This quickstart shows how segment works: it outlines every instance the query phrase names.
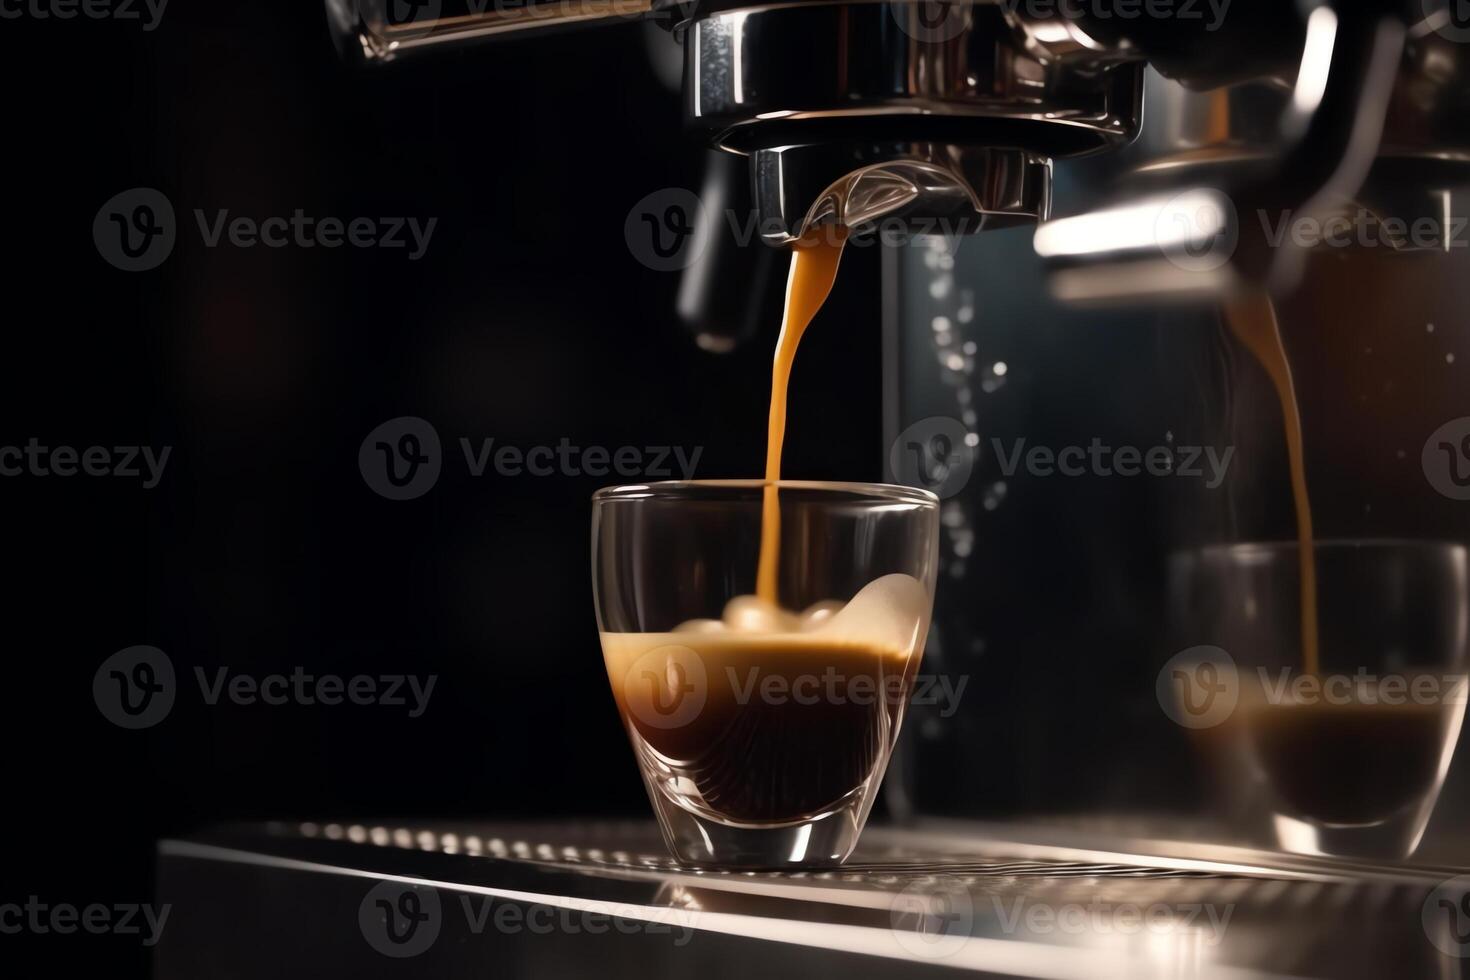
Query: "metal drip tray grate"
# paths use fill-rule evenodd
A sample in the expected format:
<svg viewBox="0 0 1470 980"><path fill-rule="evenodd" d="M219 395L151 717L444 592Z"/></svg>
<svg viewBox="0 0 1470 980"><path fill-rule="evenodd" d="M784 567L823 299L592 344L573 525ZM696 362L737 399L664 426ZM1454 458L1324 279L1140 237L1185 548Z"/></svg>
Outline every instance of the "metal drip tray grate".
<svg viewBox="0 0 1470 980"><path fill-rule="evenodd" d="M1026 841L1023 834L932 832L871 828L853 861L838 868L796 871L724 872L681 867L668 858L651 823L499 824L366 822L286 823L227 828L160 846L163 889L185 887L177 908L192 908L189 891L235 889L246 902L253 888L303 897L299 916L342 918L344 900L353 919L370 886L429 890L445 910L487 902L559 909L562 915L604 916L645 929L683 929L690 942L676 952L654 944L664 975L706 977L729 969L804 972L883 977L966 970L991 976L1078 978L1314 976L1460 976L1468 960L1441 952L1457 933L1435 924L1437 878L1390 867L1364 870L1317 862L1270 863L1273 856L1198 847L1185 857ZM649 944L644 936L601 946L589 969L608 970L624 948ZM529 962L552 955L529 936L516 936L516 955ZM472 930L455 940L466 950L487 938ZM332 900L308 900L313 888L335 893ZM445 929L474 918L446 914ZM548 961L545 969L564 974L568 964Z"/></svg>
<svg viewBox="0 0 1470 980"><path fill-rule="evenodd" d="M641 823L576 825L557 825L555 837L548 834L548 827L505 827L497 833L406 824L325 823L305 822L298 824L270 824L272 834L476 857L632 870L703 875L723 874L748 878L778 878L782 880L845 881L872 886L943 874L949 879L1040 878L1219 878L1218 872L1108 863L977 858L974 854L946 855L895 846L862 849L841 867L828 871L780 871L722 872L683 867L663 853L662 845L651 827ZM600 841L600 846L587 846L588 839Z"/></svg>

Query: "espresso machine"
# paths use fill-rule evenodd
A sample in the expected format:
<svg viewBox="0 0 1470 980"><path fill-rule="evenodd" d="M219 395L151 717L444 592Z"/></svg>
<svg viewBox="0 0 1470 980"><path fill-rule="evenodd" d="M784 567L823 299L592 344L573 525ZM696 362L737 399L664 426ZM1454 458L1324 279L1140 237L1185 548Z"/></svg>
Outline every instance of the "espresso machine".
<svg viewBox="0 0 1470 980"><path fill-rule="evenodd" d="M721 968L846 970L873 977L959 970L1000 976L1372 976L1394 965L1415 975L1461 976L1470 950L1470 789L1458 711L1428 765L1435 785L1404 832L1356 850L1273 814L1269 782L1220 729L1181 721L1168 692L1172 666L1192 651L1228 649L1244 664L1266 634L1227 627L1212 597L1267 562L1265 545L1296 538L1291 436L1270 374L1232 334L1226 311L1265 303L1278 325L1301 414L1300 454L1321 547L1433 546L1437 573L1397 553L1373 565L1448 674L1465 670L1470 509L1454 488L1467 396L1470 214L1470 27L1451 0L1236 0L1232 3L852 2L326 0L339 51L368 70L473 44L485 56L523 36L640 18L679 44L687 128L717 151L704 191L707 248L685 268L679 309L706 350L727 350L748 339L750 318L715 284L767 275L792 244L823 223L874 230L881 250L885 476L934 491L943 501L942 578L919 687L884 786L887 817L846 867L814 875L690 873L667 861L647 827L334 824L233 828L161 845L163 886L181 891L222 873L247 896L265 872L317 872L318 888L349 902L368 882L430 882L447 907L454 892L691 928L688 951L649 930L600 934L552 951L531 934L481 934L451 914L420 964L451 970L457 950L489 947L524 970L567 969L634 945L668 975ZM1017 908L1095 908L1173 909L1158 929L1067 928L1015 917ZM221 938L199 922L195 942L170 949L161 976L192 976ZM759 236L734 243L711 200L750 202ZM1324 637L1374 628L1324 606ZM1223 912L1233 922L1216 933L1184 910ZM370 973L386 962L367 951L354 967ZM244 961L268 968L268 953L239 949ZM1364 756L1396 750L1369 737ZM1267 619L1247 590L1248 620ZM287 915L277 938L297 942Z"/></svg>

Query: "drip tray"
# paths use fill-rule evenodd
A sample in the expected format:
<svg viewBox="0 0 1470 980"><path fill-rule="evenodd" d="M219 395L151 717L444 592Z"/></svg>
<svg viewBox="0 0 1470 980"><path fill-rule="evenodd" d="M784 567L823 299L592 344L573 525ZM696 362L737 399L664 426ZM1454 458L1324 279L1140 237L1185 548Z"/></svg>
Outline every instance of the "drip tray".
<svg viewBox="0 0 1470 980"><path fill-rule="evenodd" d="M914 830L870 828L853 860L839 868L801 872L712 872L680 867L669 859L651 823L512 824L345 822L229 826L159 845L158 900L172 905L168 939L156 948L155 975L162 980L217 976L652 977L841 974L844 978L976 975L1051 978L1469 976L1470 934L1443 872L1281 859L1279 855L1217 847L1119 847L1119 838L1046 842L1031 828L966 825Z"/></svg>

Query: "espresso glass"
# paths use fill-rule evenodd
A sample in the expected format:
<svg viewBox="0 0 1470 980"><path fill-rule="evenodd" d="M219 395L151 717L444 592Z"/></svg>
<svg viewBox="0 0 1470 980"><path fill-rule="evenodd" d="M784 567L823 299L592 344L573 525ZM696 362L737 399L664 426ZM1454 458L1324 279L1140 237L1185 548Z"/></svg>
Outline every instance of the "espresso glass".
<svg viewBox="0 0 1470 980"><path fill-rule="evenodd" d="M766 868L833 865L848 857L865 823L898 733L927 634L936 578L939 501L929 492L894 486L809 482L699 481L612 487L593 498L592 538L594 601L609 680L664 838L678 861L695 866ZM775 604L755 599L765 503L774 492L780 515Z"/></svg>
<svg viewBox="0 0 1470 980"><path fill-rule="evenodd" d="M1171 715L1215 747L1214 764L1232 774L1234 802L1254 801L1280 848L1297 853L1367 858L1406 858L1416 850L1448 771L1466 705L1467 556L1461 544L1402 540L1330 540L1317 542L1309 553L1316 576L1318 651L1315 666L1306 662L1302 632L1301 551L1295 543L1244 544L1213 547L1177 556L1171 571L1175 625L1188 648L1160 674L1160 696Z"/></svg>

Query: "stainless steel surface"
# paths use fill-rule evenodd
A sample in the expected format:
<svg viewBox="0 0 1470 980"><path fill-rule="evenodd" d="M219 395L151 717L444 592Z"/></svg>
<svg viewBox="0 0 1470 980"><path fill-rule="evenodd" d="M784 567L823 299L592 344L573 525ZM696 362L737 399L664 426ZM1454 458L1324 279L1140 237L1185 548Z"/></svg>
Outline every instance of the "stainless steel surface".
<svg viewBox="0 0 1470 980"><path fill-rule="evenodd" d="M686 117L714 146L755 155L756 205L768 241L791 241L822 209L868 191L857 213L923 222L947 218L958 232L1007 226L1001 215L1046 219L1050 173L1045 160L1123 146L1141 130L1144 62L1153 62L1180 84L1150 108L1150 142L1169 140L1172 146L1118 187L1117 200L1041 230L1037 250L1055 263L1058 294L1075 299L1222 294L1259 286L1288 289L1300 275L1304 249L1290 242L1262 244L1249 217L1258 211L1299 211L1327 221L1352 207L1374 221L1388 207L1407 207L1411 216L1430 214L1469 158L1463 46L1437 33L1431 7L1379 2L1248 6L1217 24L1194 24L1189 18L1106 18L1093 10L1024 9L1002 3L828 2L657 5L651 0L587 0L497 4L451 0L405 5L386 0L326 0L333 31L353 57L381 63L424 49L503 35L662 14L684 39ZM1407 179L1427 193L1405 202L1403 171L1381 166L1373 186L1363 187L1375 161L1419 160ZM1444 247L1441 241L1399 242L1398 247ZM1224 82L1255 81L1241 96Z"/></svg>
<svg viewBox="0 0 1470 980"><path fill-rule="evenodd" d="M232 940L189 932L218 927L219 917L187 918L211 887L241 904L275 896L258 908L256 928L284 943L297 934L316 935L319 948L339 934L346 949L328 952L341 964L362 947L362 938L331 924L352 921L361 897L382 881L435 890L448 931L461 903L468 919L475 902L552 908L574 917L606 916L637 929L680 930L689 941L669 963L673 975L701 975L712 947L750 967L790 969L798 962L855 976L913 976L939 969L997 976L1072 978L1331 976L1460 976L1461 961L1442 955L1426 933L1423 906L1437 894L1433 878L1381 880L1340 873L1313 876L1199 860L1189 869L1160 866L1143 855L1109 855L1105 861L1079 860L1075 851L1017 844L1023 856L1008 856L1002 827L970 828L968 833L874 832L847 867L804 873L715 873L680 870L663 855L649 824L514 825L351 823L238 827L160 844L160 893L178 908L180 940L159 963L159 977L185 976L197 947L217 957ZM503 973L525 972L545 952L574 939L554 933L516 937L515 959L498 959ZM437 942L435 968L481 962L476 943L503 943L508 937L468 934ZM304 901L334 883L337 902ZM614 967L611 962L590 960L574 973Z"/></svg>
<svg viewBox="0 0 1470 980"><path fill-rule="evenodd" d="M1023 148L1054 157L1120 145L1136 132L1141 107L1138 66L1061 60L1036 49L998 6L957 4L947 8L955 20L936 29L919 18L934 13L919 3L803 3L718 12L692 24L686 43L686 115L718 145L743 152L827 138L909 139Z"/></svg>
<svg viewBox="0 0 1470 980"><path fill-rule="evenodd" d="M569 27L586 26L645 17L654 9L651 0L417 0L324 0L330 29L339 50L348 60L373 64L393 62L412 55L512 35L543 33Z"/></svg>
<svg viewBox="0 0 1470 980"><path fill-rule="evenodd" d="M946 220L956 233L1046 218L1050 193L1048 160L1122 145L1137 132L1141 111L1141 68L1114 51L1087 44L1078 27L1065 34L1043 22L1025 30L1005 5L990 3L945 5L943 22L935 26L931 6L903 0L895 3L782 3L723 10L720 4L667 8L666 17L694 17L684 28L686 117L716 147L753 154L759 218L768 241L790 242L814 216L838 200L837 218L849 211L859 220L882 216L914 223ZM650 14L652 0L586 0L576 3L472 4L457 13L438 2L400 9L386 0L326 0L339 46L359 60L382 63L422 50L503 35Z"/></svg>
<svg viewBox="0 0 1470 980"><path fill-rule="evenodd" d="M1061 57L1019 28L1001 5L946 5L942 24L928 23L935 11L921 4L901 3L808 3L716 12L692 24L686 40L686 115L718 146L751 154L762 232L769 242L788 243L821 220L904 222L907 231L971 232L1044 219L1050 207L1050 157L1075 155L1122 144L1137 131L1142 106L1138 65L1122 65L1100 53L1095 57Z"/></svg>
<svg viewBox="0 0 1470 980"><path fill-rule="evenodd" d="M1276 150L1268 155L1229 154L1230 178L1204 182L1219 156L1201 155L1196 166L1165 168L1171 180L1162 188L1134 189L1116 203L1039 229L1035 244L1039 254L1057 265L1057 293L1069 299L1137 298L1141 293L1168 296L1218 296L1263 286L1280 292L1294 287L1301 275L1304 251L1292 240L1270 242L1253 219L1258 214L1301 214L1320 220L1361 187L1378 152L1389 98L1403 53L1406 28L1397 19L1370 11L1341 13L1324 4L1311 13L1291 97L1281 110L1262 109L1277 119ZM1228 140L1225 123L1217 123L1217 134Z"/></svg>
<svg viewBox="0 0 1470 980"><path fill-rule="evenodd" d="M1344 234L1371 237L1374 244L1402 253L1458 248L1455 189L1470 181L1465 47L1424 25L1374 13L1370 4L1362 9L1320 7L1304 37L1297 71L1201 92L1155 77L1145 88L1150 117L1108 199L1038 232L1036 248L1053 266L1052 284L1058 297L1071 301L1217 296L1263 285L1280 293L1294 286L1317 239L1273 235L1284 221L1309 222L1340 240Z"/></svg>

